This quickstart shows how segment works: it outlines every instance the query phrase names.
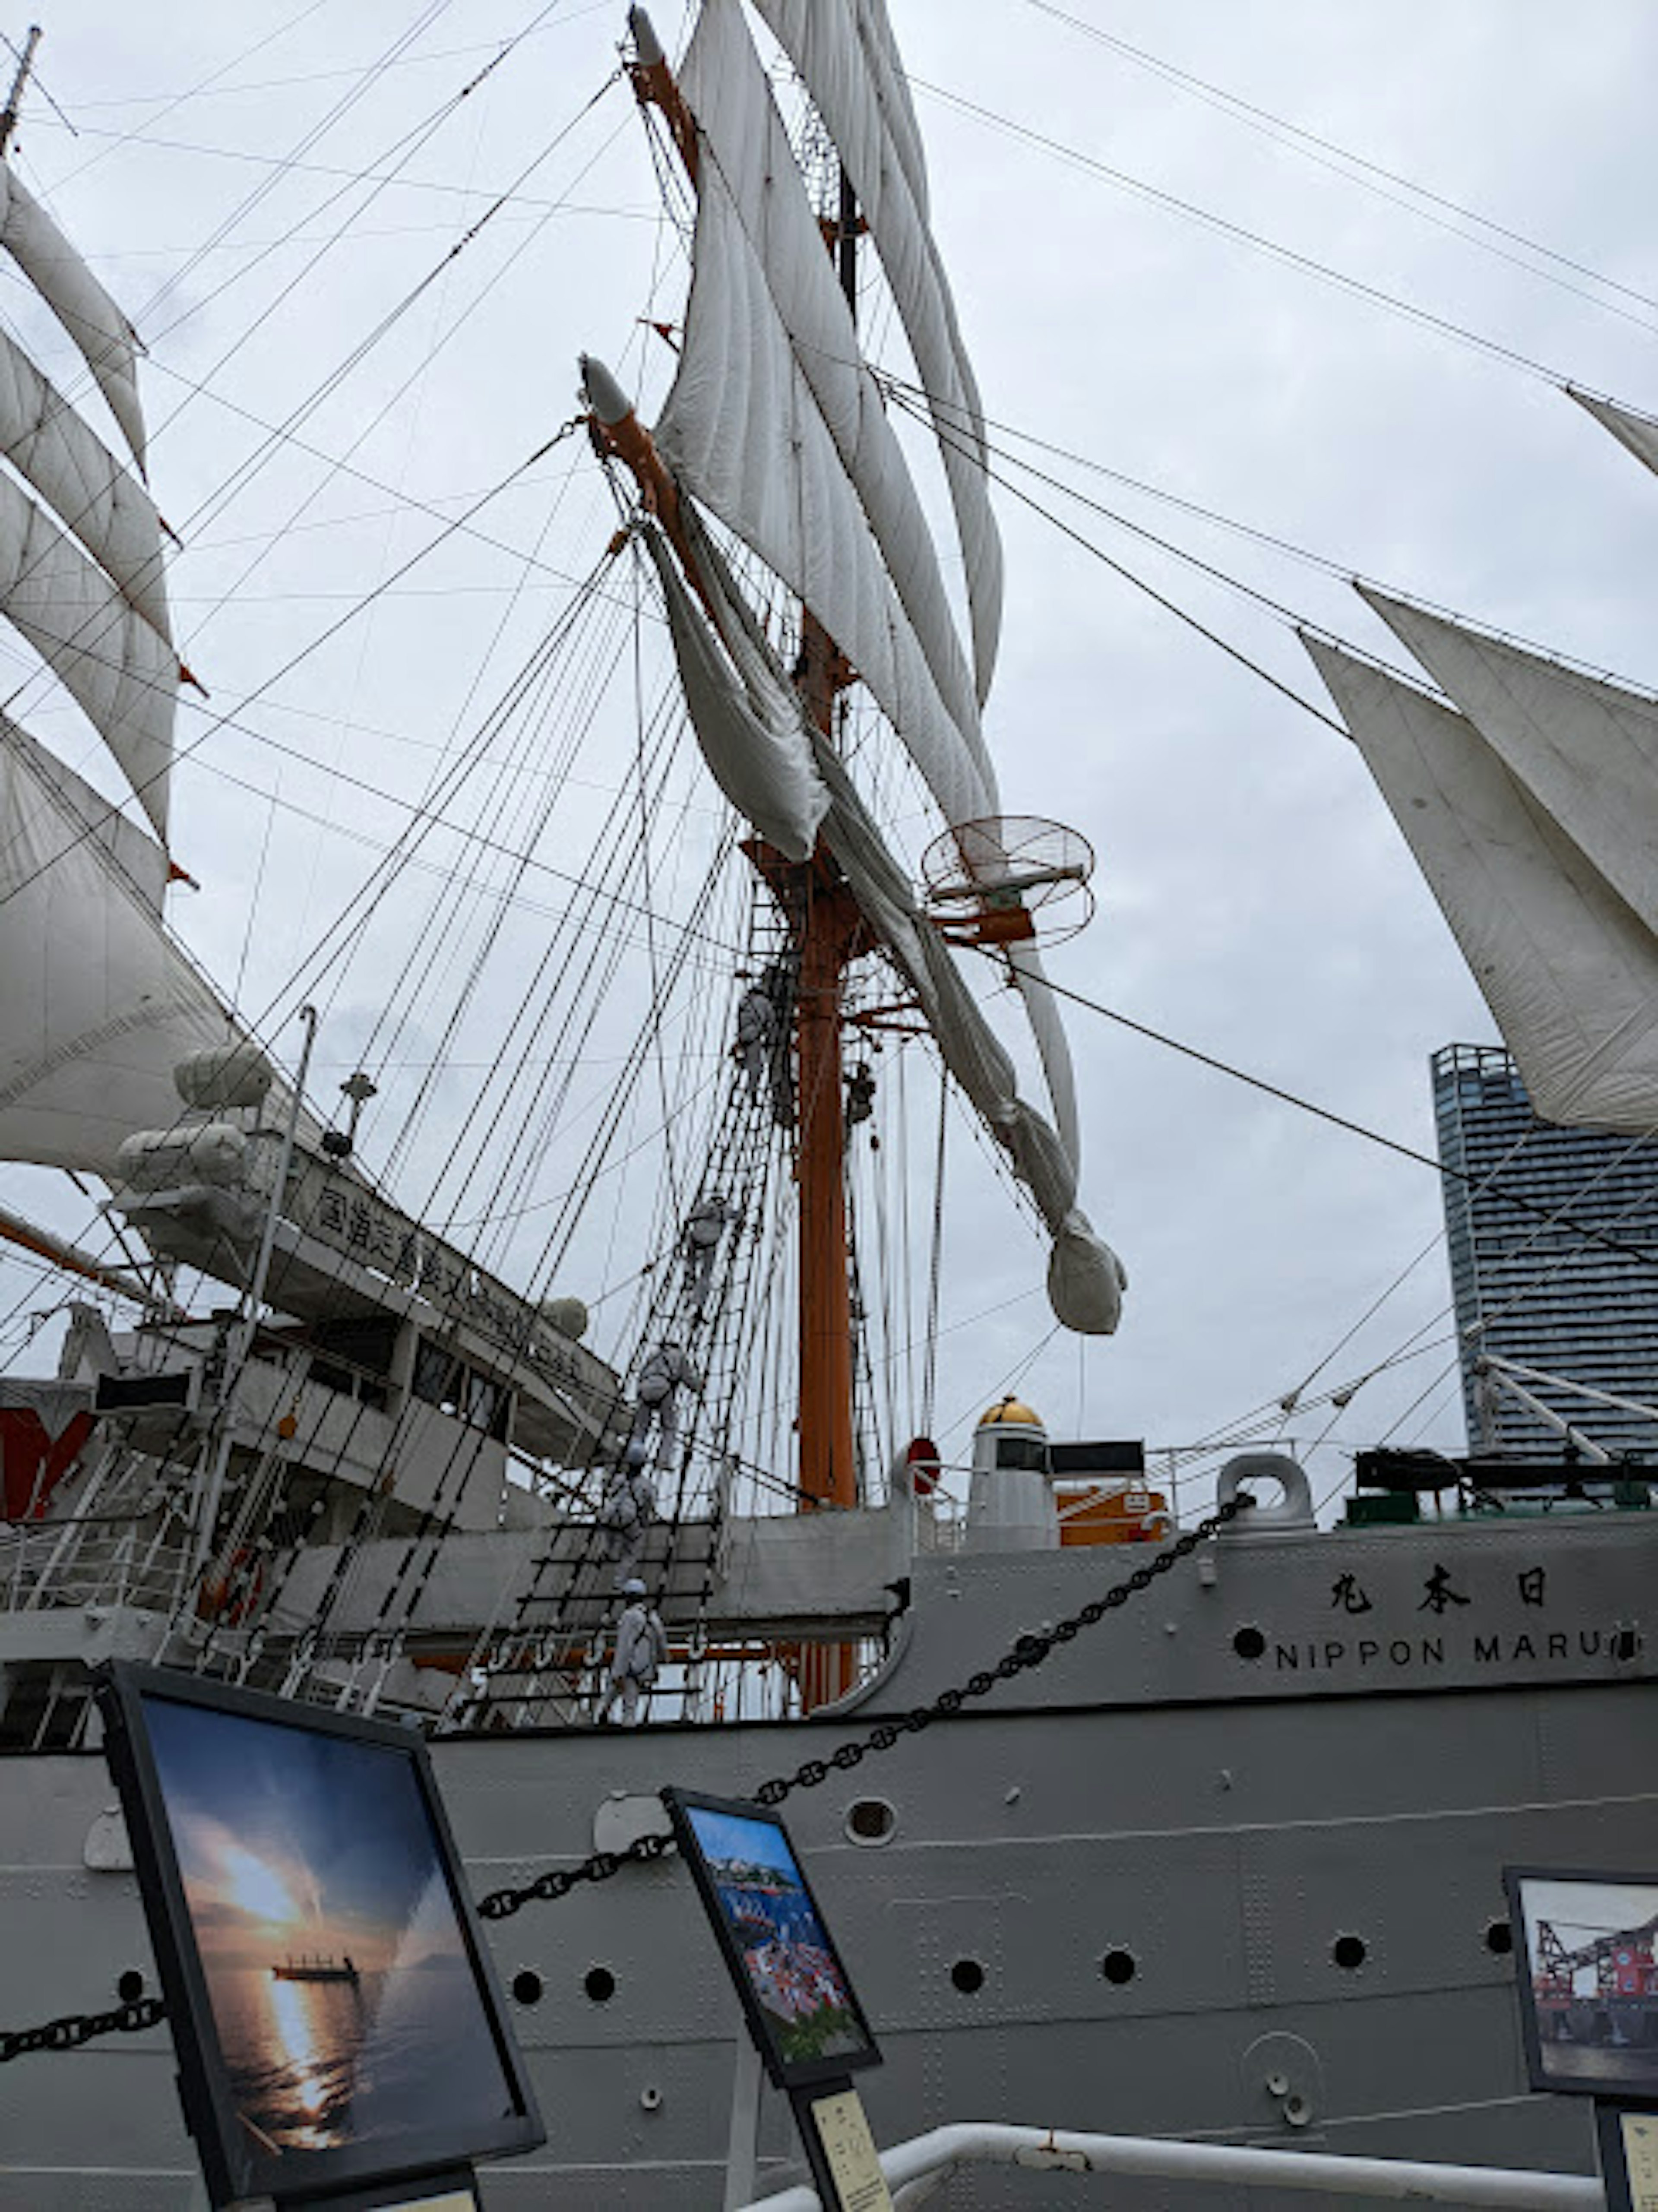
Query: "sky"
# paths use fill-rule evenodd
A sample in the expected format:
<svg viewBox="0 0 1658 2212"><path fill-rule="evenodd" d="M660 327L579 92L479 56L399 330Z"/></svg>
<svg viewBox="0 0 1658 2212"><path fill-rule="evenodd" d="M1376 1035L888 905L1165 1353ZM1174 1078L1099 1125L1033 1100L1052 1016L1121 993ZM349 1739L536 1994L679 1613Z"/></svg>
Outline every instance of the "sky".
<svg viewBox="0 0 1658 2212"><path fill-rule="evenodd" d="M217 1964L267 1967L289 1954L353 1955L361 1971L378 1971L462 1955L459 1933L410 1763L393 1752L159 1699L146 1708L162 1790L199 1946Z"/></svg>
<svg viewBox="0 0 1658 2212"><path fill-rule="evenodd" d="M688 1808L688 1817L708 1858L716 1864L736 1861L776 1869L793 1878L799 1872L789 1841L784 1832L764 1820L714 1812L704 1808Z"/></svg>
<svg viewBox="0 0 1658 2212"><path fill-rule="evenodd" d="M1658 485L1558 388L1564 378L1655 412L1649 239L1658 20L1637 0L1568 11L1533 0L1454 0L1432 12L1387 1L892 0L930 162L934 223L999 449L1193 552L1261 599L1205 577L1006 460L999 468L1076 537L998 489L1009 581L1002 657L986 726L1009 810L1074 825L1097 850L1097 918L1050 958L1055 980L1145 1025L1422 1152L1433 1149L1426 1061L1438 1045L1496 1036L1442 920L1351 745L1273 684L1328 709L1284 610L1376 653L1393 648L1343 578L1356 573L1634 680L1656 681L1644 618L1658 538ZM586 348L659 389L664 363L641 318L677 319L685 283L642 129L614 72L621 9L479 0L131 9L88 0L46 30L16 157L147 338L153 488L186 544L172 578L184 653L213 696L182 723L175 853L203 887L175 901L173 921L217 979L296 1049L295 969L406 818L374 792L417 796L440 749L480 720L615 526L609 493L579 442L531 459L573 412L575 356ZM944 1234L937 1419L946 1460L963 1458L972 1419L1011 1382L1064 1435L1295 1442L1327 1496L1367 1443L1462 1443L1435 1176L1077 1006L1067 1013L1083 1103L1083 1201L1131 1278L1119 1334L1089 1343L1049 1336L1042 1251L958 1120ZM316 1085L331 1097L400 980L399 892L348 976L331 975ZM600 1303L641 1265L641 1220L620 1209L553 1285ZM445 1172L441 1115L398 1152L389 1112L365 1124L364 1157L413 1194ZM476 1040L446 1038L432 1002L404 1015L404 1056L448 1054L436 1103L465 1106ZM0 1171L0 1201L83 1227L86 1204L18 1168ZM531 1194L564 1188L590 1126L555 1119ZM446 517L522 469L460 538L398 574ZM683 882L716 832L706 799L680 799ZM0 1352L15 1362L34 1292L9 1270ZM95 773L72 715L48 701L33 726ZM580 807L537 848L555 872L595 833ZM1110 470L1264 535L1244 537L1124 487ZM1183 621L1104 564L1090 544L1178 605ZM561 902L551 872L521 884L525 900ZM657 27L677 51L681 11L662 7ZM1187 1463L1196 1506L1215 1453ZM1318 1396L1368 1376L1343 1410Z"/></svg>

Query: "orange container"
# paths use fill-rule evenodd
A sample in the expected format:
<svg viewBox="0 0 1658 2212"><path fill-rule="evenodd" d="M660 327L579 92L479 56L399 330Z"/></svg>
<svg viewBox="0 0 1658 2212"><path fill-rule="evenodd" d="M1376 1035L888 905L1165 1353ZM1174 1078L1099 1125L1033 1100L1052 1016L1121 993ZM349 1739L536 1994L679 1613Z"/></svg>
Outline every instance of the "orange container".
<svg viewBox="0 0 1658 2212"><path fill-rule="evenodd" d="M1090 1545L1159 1540L1172 1527L1165 1495L1137 1485L1107 1492L1092 1484L1055 1486L1055 1499L1060 1516L1060 1539L1062 1546Z"/></svg>

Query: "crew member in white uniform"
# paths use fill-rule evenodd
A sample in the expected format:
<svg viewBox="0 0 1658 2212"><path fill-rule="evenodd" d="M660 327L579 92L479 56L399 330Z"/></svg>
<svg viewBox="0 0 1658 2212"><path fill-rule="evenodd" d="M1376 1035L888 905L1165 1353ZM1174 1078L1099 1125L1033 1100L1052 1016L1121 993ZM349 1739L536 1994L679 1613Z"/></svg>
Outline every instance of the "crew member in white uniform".
<svg viewBox="0 0 1658 2212"><path fill-rule="evenodd" d="M648 1449L642 1438L634 1437L625 1446L622 1465L610 1476L602 1498L597 1521L608 1553L614 1563L612 1588L623 1589L637 1575L647 1533L656 1516L657 1490L647 1465Z"/></svg>
<svg viewBox="0 0 1658 2212"><path fill-rule="evenodd" d="M626 1582L623 1592L629 1601L618 1620L607 1689L596 1716L596 1725L606 1724L613 1705L621 1701L623 1726L637 1726L641 1694L653 1685L658 1670L669 1656L664 1624L647 1598L645 1583L635 1576Z"/></svg>
<svg viewBox="0 0 1658 2212"><path fill-rule="evenodd" d="M659 1430L655 1463L659 1471L668 1468L672 1462L679 1430L678 1395L682 1389L701 1389L701 1378L677 1338L665 1338L647 1357L641 1368L636 1387L637 1405L631 1440L643 1443L647 1438L653 1421Z"/></svg>

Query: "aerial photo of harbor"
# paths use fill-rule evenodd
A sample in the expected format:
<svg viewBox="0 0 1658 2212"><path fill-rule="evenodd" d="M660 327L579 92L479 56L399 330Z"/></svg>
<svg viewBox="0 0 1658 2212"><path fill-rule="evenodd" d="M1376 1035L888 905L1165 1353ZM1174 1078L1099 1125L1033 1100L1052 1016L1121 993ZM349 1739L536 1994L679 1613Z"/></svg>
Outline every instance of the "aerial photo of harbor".
<svg viewBox="0 0 1658 2212"><path fill-rule="evenodd" d="M809 1897L787 1837L768 1821L691 1806L686 1809L708 1863L719 1901L781 2060L786 2065L861 2052L870 2041L824 1928Z"/></svg>
<svg viewBox="0 0 1658 2212"><path fill-rule="evenodd" d="M152 1742L233 2101L243 2128L265 2154L317 2151L495 2119L513 2108L418 1788L408 1762L394 1750L158 1698L149 1703Z"/></svg>

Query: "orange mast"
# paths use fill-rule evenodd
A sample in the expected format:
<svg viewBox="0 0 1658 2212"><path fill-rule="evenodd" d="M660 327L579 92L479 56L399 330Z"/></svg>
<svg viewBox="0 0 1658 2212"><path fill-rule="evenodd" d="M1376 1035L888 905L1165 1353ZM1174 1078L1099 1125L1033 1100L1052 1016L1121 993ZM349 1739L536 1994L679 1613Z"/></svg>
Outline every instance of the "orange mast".
<svg viewBox="0 0 1658 2212"><path fill-rule="evenodd" d="M793 865L757 840L746 848L787 917L796 954L795 1024L798 1076L797 1176L800 1225L798 1297L799 1510L848 1509L859 1502L853 1411L853 1378L848 1237L844 1175L845 1128L841 996L846 970L874 941L837 866L821 842L810 860ZM647 436L635 418L598 406L605 442L633 467L699 594L702 589L679 526L677 495ZM630 74L637 98L659 107L694 184L699 162L695 125L644 13L629 10L637 52ZM854 673L823 628L809 611L804 615L798 682L808 714L823 737L833 738L835 701ZM853 1646L834 1644L799 1649L793 1663L805 1711L845 1694L855 1676ZM849 187L842 177L839 221L824 226L849 305L855 294L856 209Z"/></svg>

